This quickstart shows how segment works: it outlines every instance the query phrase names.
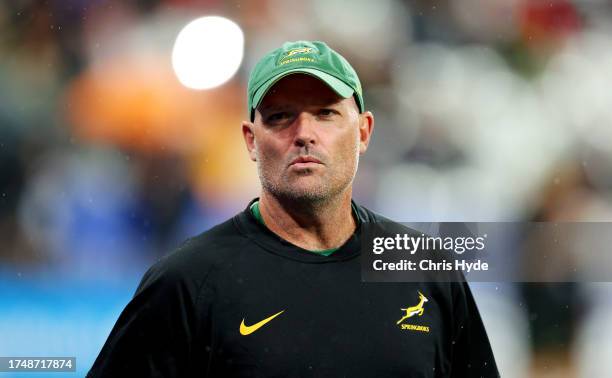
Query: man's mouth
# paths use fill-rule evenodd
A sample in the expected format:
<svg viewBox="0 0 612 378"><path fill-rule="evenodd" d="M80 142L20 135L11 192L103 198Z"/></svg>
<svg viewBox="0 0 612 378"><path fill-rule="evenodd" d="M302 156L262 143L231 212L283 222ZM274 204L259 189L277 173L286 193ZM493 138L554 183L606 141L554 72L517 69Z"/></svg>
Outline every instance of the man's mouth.
<svg viewBox="0 0 612 378"><path fill-rule="evenodd" d="M323 164L321 161L311 156L300 156L291 161L290 166L294 166L295 165L300 166L304 166L304 167L316 164Z"/></svg>

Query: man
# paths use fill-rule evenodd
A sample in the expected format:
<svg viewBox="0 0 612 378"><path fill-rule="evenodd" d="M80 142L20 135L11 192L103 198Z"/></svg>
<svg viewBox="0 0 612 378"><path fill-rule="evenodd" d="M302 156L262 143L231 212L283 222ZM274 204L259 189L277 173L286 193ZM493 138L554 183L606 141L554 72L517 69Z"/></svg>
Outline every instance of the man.
<svg viewBox="0 0 612 378"><path fill-rule="evenodd" d="M250 159L256 162L262 187L261 196L251 202L241 214L192 239L148 270L130 303L122 313L88 376L93 377L247 377L289 376L298 377L498 377L498 373L488 340L470 291L466 283L361 283L359 256L363 225L386 220L351 201L352 187L360 155L366 152L375 123L372 113L365 110L359 78L346 60L322 42L300 41L286 44L264 57L254 68L248 86L249 121L242 122L242 131ZM406 322L406 317L418 317L418 324Z"/></svg>

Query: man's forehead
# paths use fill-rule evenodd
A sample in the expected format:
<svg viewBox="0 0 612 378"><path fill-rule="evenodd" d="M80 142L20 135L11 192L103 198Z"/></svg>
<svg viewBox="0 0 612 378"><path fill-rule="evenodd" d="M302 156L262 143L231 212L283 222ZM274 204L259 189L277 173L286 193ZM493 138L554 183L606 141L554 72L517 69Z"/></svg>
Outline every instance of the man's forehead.
<svg viewBox="0 0 612 378"><path fill-rule="evenodd" d="M304 97L294 93L294 95L288 96L277 94L270 94L270 97L264 99L261 104L257 109L261 111L264 111L272 109L286 108L295 105L314 105L327 106L337 104L345 100L345 99L338 96L310 96Z"/></svg>

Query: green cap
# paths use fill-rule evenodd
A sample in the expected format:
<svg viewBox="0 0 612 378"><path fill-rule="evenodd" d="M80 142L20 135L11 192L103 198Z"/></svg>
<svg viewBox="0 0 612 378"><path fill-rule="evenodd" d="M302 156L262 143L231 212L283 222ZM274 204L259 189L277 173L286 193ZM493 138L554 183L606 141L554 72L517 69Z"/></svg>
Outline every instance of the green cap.
<svg viewBox="0 0 612 378"><path fill-rule="evenodd" d="M295 42L285 42L283 46L269 53L258 62L251 73L248 84L248 107L251 120L254 121L254 112L267 92L277 81L290 74L299 73L311 75L323 81L341 97L348 98L355 95L360 112L364 112L364 105L361 86L358 76L347 60L322 41L297 41Z"/></svg>

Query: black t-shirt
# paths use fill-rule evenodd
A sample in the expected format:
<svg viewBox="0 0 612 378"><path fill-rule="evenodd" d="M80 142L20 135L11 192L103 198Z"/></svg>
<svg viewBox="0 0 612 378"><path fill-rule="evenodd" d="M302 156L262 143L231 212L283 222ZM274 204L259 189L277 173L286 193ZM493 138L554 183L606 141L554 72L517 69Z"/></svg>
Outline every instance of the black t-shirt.
<svg viewBox="0 0 612 378"><path fill-rule="evenodd" d="M467 283L367 283L361 281L360 236L363 224L389 221L360 206L354 205L359 223L356 231L345 244L330 256L318 255L300 248L280 238L257 221L248 208L231 219L192 239L151 267L145 274L133 298L121 314L87 377L444 377L499 377L487 336Z"/></svg>

